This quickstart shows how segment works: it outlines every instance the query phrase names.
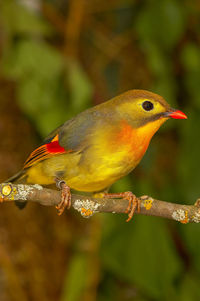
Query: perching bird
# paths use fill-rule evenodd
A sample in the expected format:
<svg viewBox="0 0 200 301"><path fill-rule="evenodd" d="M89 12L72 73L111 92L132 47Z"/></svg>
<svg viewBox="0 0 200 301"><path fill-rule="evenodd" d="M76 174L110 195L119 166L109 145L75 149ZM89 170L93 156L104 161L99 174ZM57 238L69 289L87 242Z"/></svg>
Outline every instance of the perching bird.
<svg viewBox="0 0 200 301"><path fill-rule="evenodd" d="M62 190L62 200L57 208L60 215L64 211L65 207L70 208L71 202L71 197L70 188L79 191L90 192L103 192L115 182L129 173L136 167L144 155L152 137L159 128L168 118L183 119L187 118L183 112L171 108L165 100L159 95L143 90L130 90L108 101L88 109L67 121L61 126L52 132L44 141L42 145L32 152L26 161L22 170L16 175L8 180L20 183L48 185L54 183ZM130 192L112 194L103 194L107 197L121 197L129 200L129 205L127 211L129 214L128 220L131 219L135 210L138 205L136 197Z"/></svg>

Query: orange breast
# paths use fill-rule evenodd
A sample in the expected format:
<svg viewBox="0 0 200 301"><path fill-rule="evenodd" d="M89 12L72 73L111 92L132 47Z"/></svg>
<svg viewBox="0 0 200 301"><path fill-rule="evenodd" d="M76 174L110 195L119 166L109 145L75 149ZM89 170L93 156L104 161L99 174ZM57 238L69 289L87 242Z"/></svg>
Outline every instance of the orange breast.
<svg viewBox="0 0 200 301"><path fill-rule="evenodd" d="M148 123L141 127L137 128L133 128L127 121L123 120L121 123L120 130L117 135L117 139L119 144L122 148L124 147L127 151L127 155L129 155L133 157L135 161L140 161L147 149L151 139L154 134L165 120L164 119L161 119Z"/></svg>

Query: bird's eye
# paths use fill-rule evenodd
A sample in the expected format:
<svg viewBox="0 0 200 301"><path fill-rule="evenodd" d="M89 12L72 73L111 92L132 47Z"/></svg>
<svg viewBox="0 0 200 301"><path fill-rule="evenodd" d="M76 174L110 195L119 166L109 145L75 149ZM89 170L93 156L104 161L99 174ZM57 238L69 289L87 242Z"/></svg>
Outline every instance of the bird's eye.
<svg viewBox="0 0 200 301"><path fill-rule="evenodd" d="M144 101L142 104L143 109L146 111L151 111L154 107L153 103L149 101Z"/></svg>

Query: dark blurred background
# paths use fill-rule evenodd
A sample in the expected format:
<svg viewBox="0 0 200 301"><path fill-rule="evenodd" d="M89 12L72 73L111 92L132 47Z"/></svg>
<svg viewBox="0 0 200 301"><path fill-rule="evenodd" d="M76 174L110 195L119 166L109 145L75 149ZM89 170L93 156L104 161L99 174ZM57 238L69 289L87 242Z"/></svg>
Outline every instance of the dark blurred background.
<svg viewBox="0 0 200 301"><path fill-rule="evenodd" d="M200 5L200 1L180 0L67 0L2 0L0 4L0 175L1 182L20 169L31 150L39 144L46 134L69 118L90 106L97 104L129 89L136 88L148 89L164 96L171 105L184 111L189 116L187 121L168 121L155 136L143 160L130 176L113 185L113 191L122 191L131 190L138 195L148 194L163 200L188 204L193 204L200 195L200 161L199 157L200 139ZM57 216L55 208L29 204L25 210L20 211L11 203L4 203L0 208L0 301L24 301L28 300L47 301L94 301L115 300L119 301L172 300L183 301L200 300L200 227L196 224L181 225L176 222L151 217L137 216L129 223L125 223L126 215L99 214L89 219L84 219L73 210L64 213L61 217Z"/></svg>

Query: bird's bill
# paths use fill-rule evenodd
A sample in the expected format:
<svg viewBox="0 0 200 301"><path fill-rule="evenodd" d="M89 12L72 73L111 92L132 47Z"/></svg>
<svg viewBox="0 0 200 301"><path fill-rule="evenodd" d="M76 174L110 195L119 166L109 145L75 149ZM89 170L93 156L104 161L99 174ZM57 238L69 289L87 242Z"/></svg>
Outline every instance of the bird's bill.
<svg viewBox="0 0 200 301"><path fill-rule="evenodd" d="M164 116L168 118L171 117L169 118L178 119L187 119L187 117L182 111L174 109L173 109L169 111L164 113Z"/></svg>

